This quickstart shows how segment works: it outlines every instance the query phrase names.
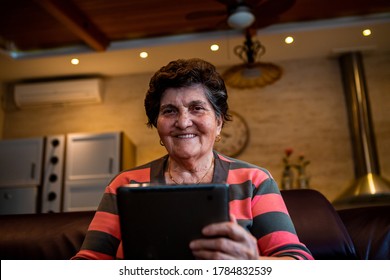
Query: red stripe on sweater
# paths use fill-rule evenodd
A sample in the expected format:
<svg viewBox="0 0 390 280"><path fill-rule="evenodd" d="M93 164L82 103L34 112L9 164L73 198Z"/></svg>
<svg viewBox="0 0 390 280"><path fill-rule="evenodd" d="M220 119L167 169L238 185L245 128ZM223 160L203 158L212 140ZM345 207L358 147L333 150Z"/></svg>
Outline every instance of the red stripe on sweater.
<svg viewBox="0 0 390 280"><path fill-rule="evenodd" d="M269 212L269 209L273 209L272 211L280 212L288 214L288 211L280 194L266 194L257 196L252 200L248 198L241 200L233 200L229 202L229 206L231 214L232 214L238 219L253 219L253 217Z"/></svg>
<svg viewBox="0 0 390 280"><path fill-rule="evenodd" d="M99 231L107 233L113 236L118 239L121 239L121 236L119 222L119 216L117 215L106 212L97 211L95 215L95 217L92 221L88 229L89 230Z"/></svg>
<svg viewBox="0 0 390 280"><path fill-rule="evenodd" d="M105 192L108 193L116 194L116 190L121 186L128 184L132 181L141 182L139 183L149 182L150 180L150 168L145 168L143 169L128 171L123 172L120 176L115 177L110 184L106 189Z"/></svg>
<svg viewBox="0 0 390 280"><path fill-rule="evenodd" d="M227 158L220 154L217 156L222 160L228 162L233 162L233 161Z"/></svg>
<svg viewBox="0 0 390 280"><path fill-rule="evenodd" d="M246 198L248 199L240 200L234 200L229 202L229 205L230 213L234 215L236 219L252 219L251 208L251 203L250 198Z"/></svg>
<svg viewBox="0 0 390 280"><path fill-rule="evenodd" d="M274 232L264 236L258 240L258 242L260 250L260 254L266 256L272 256L271 253L281 246L287 246L290 244L301 244L299 241L298 237L294 234L289 232L283 231L277 231L279 232ZM305 251L297 249L295 252L304 255L309 259L313 259L313 257L305 252ZM274 252L274 255L279 253L284 251L276 251L278 252ZM288 251L292 252L291 248Z"/></svg>
<svg viewBox="0 0 390 280"><path fill-rule="evenodd" d="M273 212L282 212L288 214L288 211L286 207L283 199L281 195L272 193L269 194L259 195L258 195L253 198L252 203L253 206L252 211L254 217L269 212L271 208Z"/></svg>
<svg viewBox="0 0 390 280"><path fill-rule="evenodd" d="M123 241L121 241L118 248L116 256L117 259L124 259L123 247L122 242Z"/></svg>
<svg viewBox="0 0 390 280"><path fill-rule="evenodd" d="M105 254L89 250L81 250L71 259L78 259L78 258L94 260L110 260L114 259L112 256Z"/></svg>
<svg viewBox="0 0 390 280"><path fill-rule="evenodd" d="M228 174L227 182L230 184L241 184L247 180L251 180L254 185L257 186L261 184L261 183L269 178L269 175L257 169L253 168L240 168L238 169L230 170Z"/></svg>

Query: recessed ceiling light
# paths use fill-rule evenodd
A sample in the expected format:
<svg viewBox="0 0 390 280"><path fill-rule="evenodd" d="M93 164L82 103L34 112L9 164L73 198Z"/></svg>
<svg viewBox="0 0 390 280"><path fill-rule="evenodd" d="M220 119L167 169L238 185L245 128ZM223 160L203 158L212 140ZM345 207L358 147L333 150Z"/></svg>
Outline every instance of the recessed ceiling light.
<svg viewBox="0 0 390 280"><path fill-rule="evenodd" d="M79 59L75 58L71 59L71 64L76 65L80 64L79 63Z"/></svg>
<svg viewBox="0 0 390 280"><path fill-rule="evenodd" d="M148 53L146 52L141 52L140 55L141 58L147 58L148 57Z"/></svg>
<svg viewBox="0 0 390 280"><path fill-rule="evenodd" d="M289 36L285 38L285 42L286 44L290 44L293 43L294 39L293 37Z"/></svg>
<svg viewBox="0 0 390 280"><path fill-rule="evenodd" d="M362 31L362 34L365 36L370 36L371 34L371 30L370 29L366 29Z"/></svg>
<svg viewBox="0 0 390 280"><path fill-rule="evenodd" d="M210 46L211 51L218 51L219 49L219 45L215 44L214 44Z"/></svg>

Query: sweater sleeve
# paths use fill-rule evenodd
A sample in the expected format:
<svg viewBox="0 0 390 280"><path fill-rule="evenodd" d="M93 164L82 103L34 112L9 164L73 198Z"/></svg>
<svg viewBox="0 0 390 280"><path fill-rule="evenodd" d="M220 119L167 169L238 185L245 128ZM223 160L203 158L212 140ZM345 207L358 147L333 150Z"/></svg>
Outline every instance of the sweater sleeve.
<svg viewBox="0 0 390 280"><path fill-rule="evenodd" d="M258 249L260 256L275 257L289 256L298 259L313 259L312 255L306 246L300 242L289 214L276 182L273 178L268 170L246 162L224 156L219 154L219 165L220 178L226 178L226 181L229 186L229 203L230 213L236 217L238 223L252 234L257 240Z"/></svg>
<svg viewBox="0 0 390 280"><path fill-rule="evenodd" d="M116 200L116 194L109 185L105 191L94 217L90 224L80 251L71 259L115 259L116 257L121 238L119 227L119 218L117 213Z"/></svg>
<svg viewBox="0 0 390 280"><path fill-rule="evenodd" d="M114 178L106 188L95 215L90 224L83 243L79 251L72 259L123 259L123 253L121 239L120 225L116 199L116 192L118 187L131 183L144 183L150 181L150 168L148 167L122 172Z"/></svg>
<svg viewBox="0 0 390 280"><path fill-rule="evenodd" d="M255 185L251 205L253 219L253 223L250 229L251 233L257 238L259 251L262 256L272 256L276 257L289 256L298 259L313 259L312 255L305 245L300 242L289 214L286 206L278 188L277 184L268 171L262 170L266 175L259 185Z"/></svg>

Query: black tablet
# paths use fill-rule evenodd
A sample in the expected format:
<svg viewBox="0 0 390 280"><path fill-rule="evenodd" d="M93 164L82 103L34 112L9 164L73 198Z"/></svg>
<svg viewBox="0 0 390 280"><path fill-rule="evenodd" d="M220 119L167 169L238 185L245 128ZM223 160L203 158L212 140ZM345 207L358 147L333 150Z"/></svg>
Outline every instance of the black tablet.
<svg viewBox="0 0 390 280"><path fill-rule="evenodd" d="M125 259L141 260L146 259L167 260L194 259L188 243L195 239L202 238L201 229L210 224L229 220L228 193L228 186L224 184L205 184L203 185L181 185L139 186L129 185L118 188L117 193L117 200L124 255Z"/></svg>

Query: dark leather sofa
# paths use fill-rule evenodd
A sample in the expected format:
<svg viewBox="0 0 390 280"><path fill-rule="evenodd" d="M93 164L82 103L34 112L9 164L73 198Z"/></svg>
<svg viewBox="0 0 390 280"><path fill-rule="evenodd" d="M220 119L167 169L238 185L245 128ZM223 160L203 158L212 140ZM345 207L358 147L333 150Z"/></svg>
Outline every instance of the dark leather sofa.
<svg viewBox="0 0 390 280"><path fill-rule="evenodd" d="M336 211L326 198L318 191L306 189L307 190L297 190L281 191L301 241L306 244L316 259L390 259L390 205L348 209ZM74 212L66 213L11 215L0 216L0 259L22 259L26 260L35 259L70 259L80 248L89 224L94 214L93 212Z"/></svg>

